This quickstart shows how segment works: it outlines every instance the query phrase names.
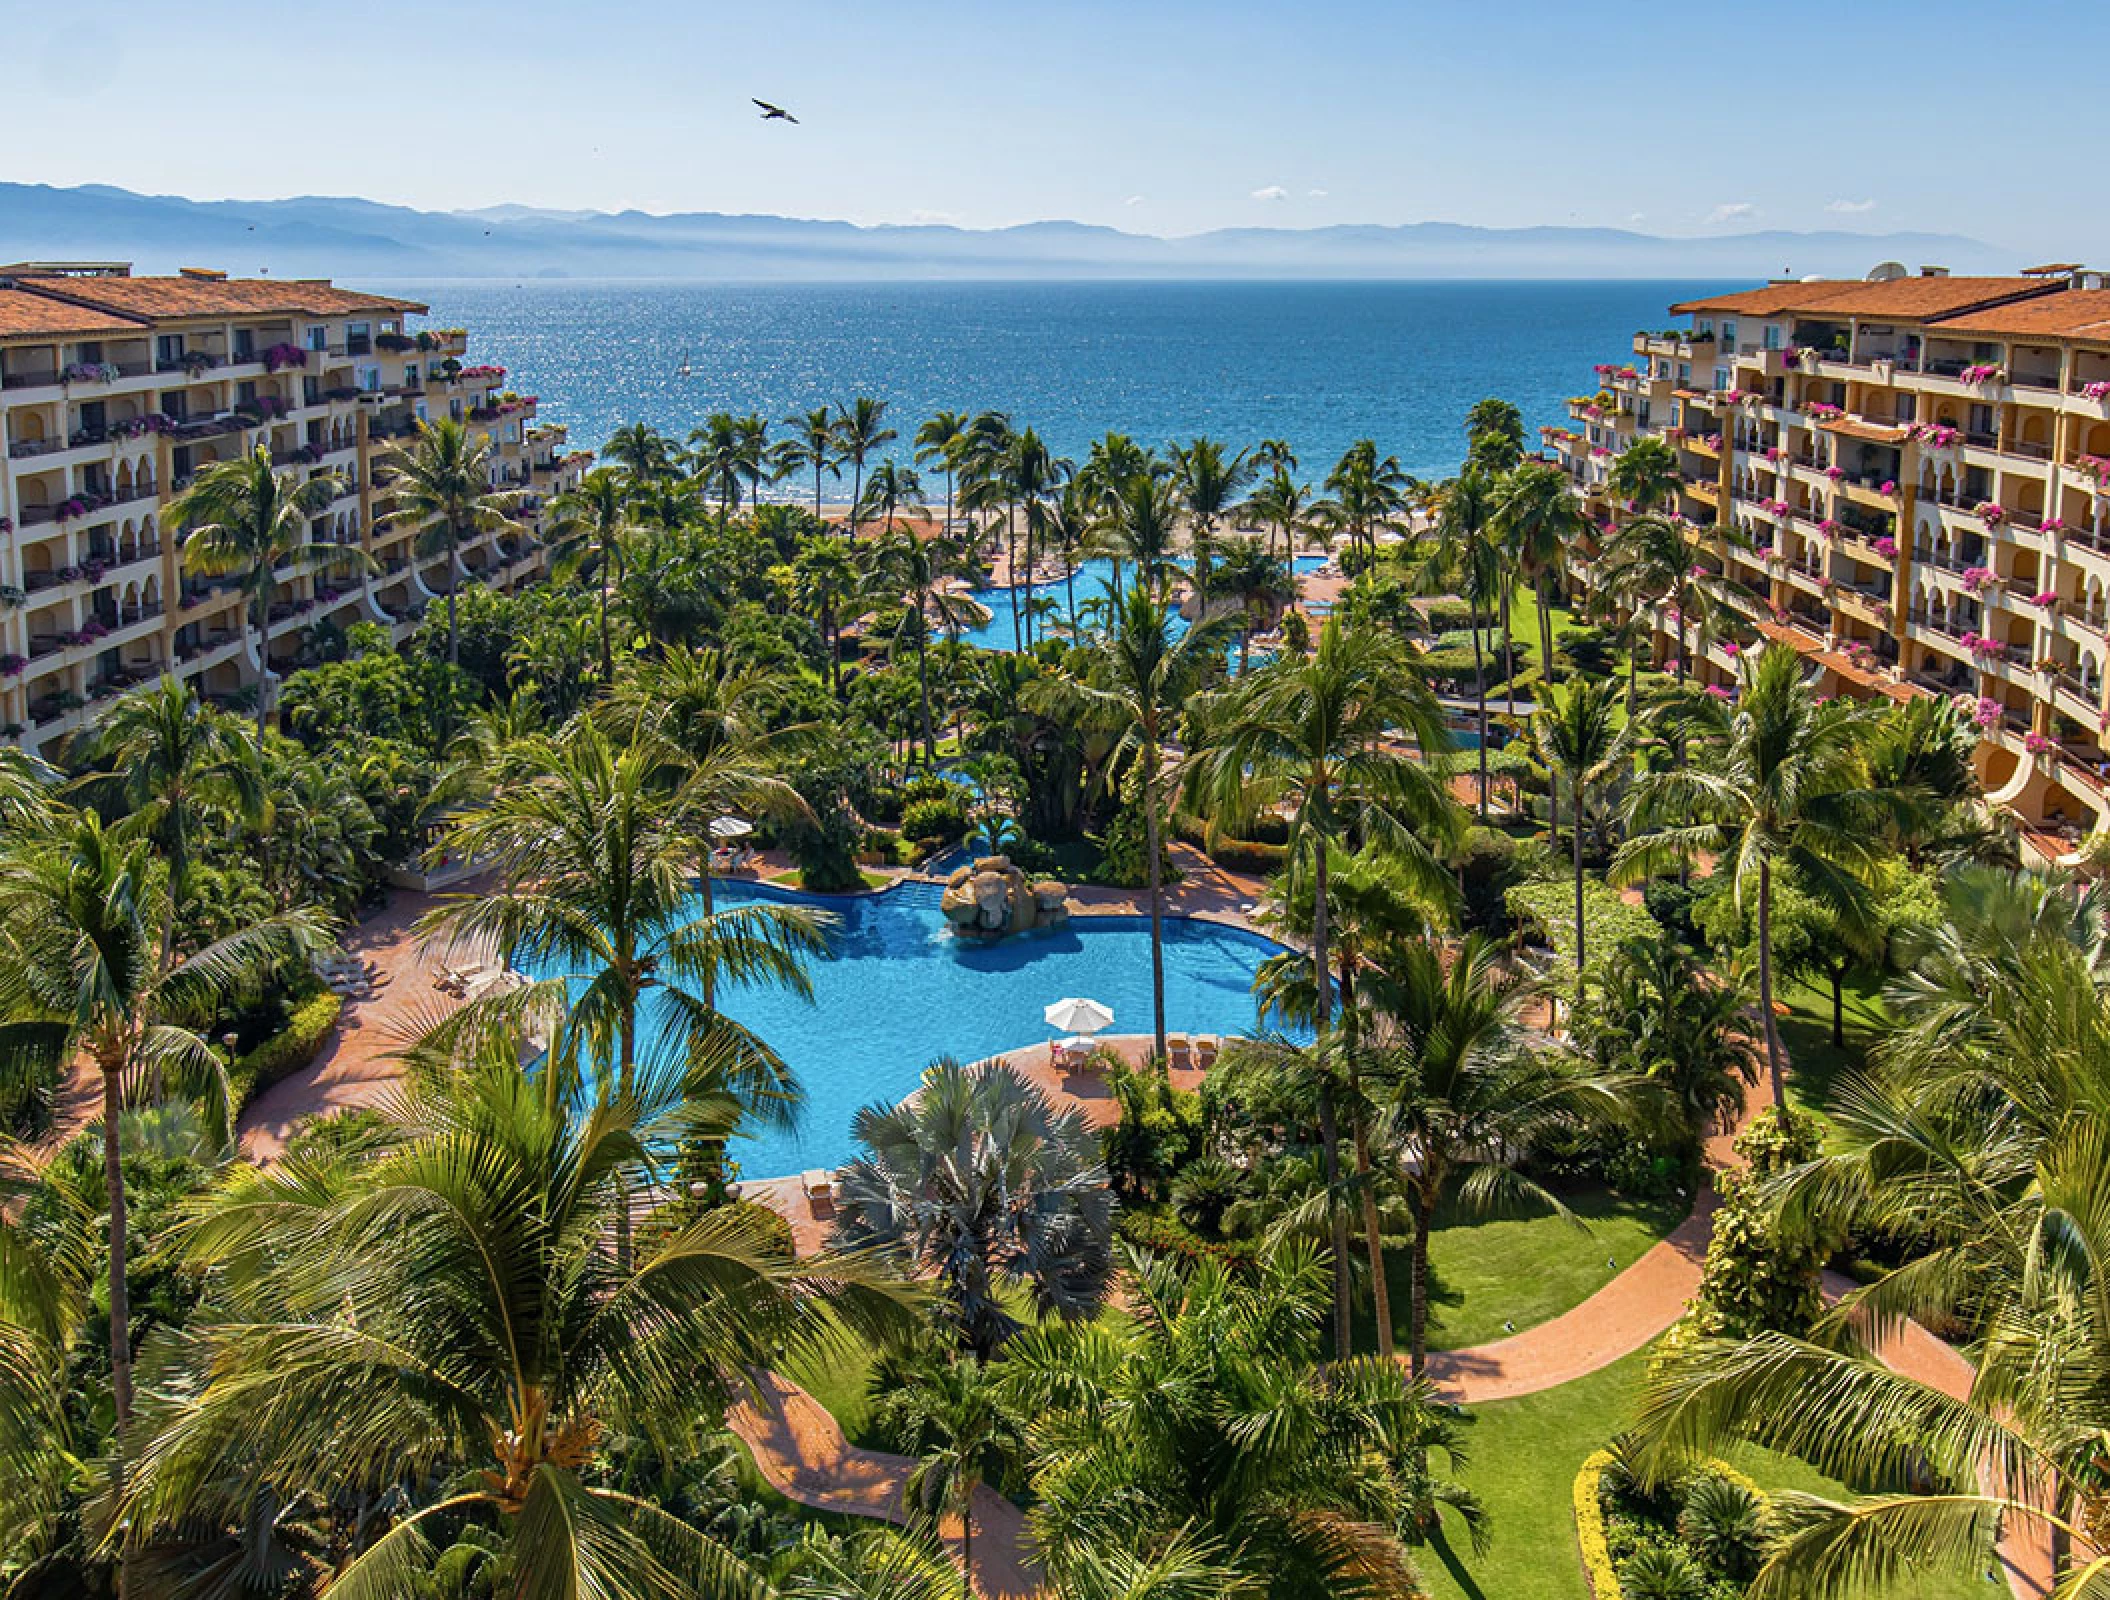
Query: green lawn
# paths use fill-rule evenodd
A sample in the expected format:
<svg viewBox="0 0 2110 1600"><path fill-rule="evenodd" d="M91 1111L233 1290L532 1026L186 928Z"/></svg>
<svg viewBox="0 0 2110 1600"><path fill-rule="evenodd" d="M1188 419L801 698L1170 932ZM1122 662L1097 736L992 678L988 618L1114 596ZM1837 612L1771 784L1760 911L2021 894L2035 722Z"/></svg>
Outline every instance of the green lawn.
<svg viewBox="0 0 2110 1600"><path fill-rule="evenodd" d="M1431 1349L1457 1349L1504 1337L1506 1321L1521 1330L1547 1320L1582 1302L1674 1228L1688 1212L1688 1201L1642 1202L1591 1188L1564 1197L1581 1224L1553 1215L1483 1219L1453 1214L1441 1218L1431 1242ZM1409 1273L1405 1250L1388 1251L1387 1270L1396 1339L1403 1345L1407 1337ZM1366 1306L1358 1314L1357 1342L1360 1348L1374 1348L1373 1322Z"/></svg>
<svg viewBox="0 0 2110 1600"><path fill-rule="evenodd" d="M1462 1534L1437 1541L1417 1554L1433 1600L1590 1600L1577 1552L1571 1497L1573 1480L1584 1459L1602 1444L1628 1414L1643 1375L1646 1355L1643 1351L1576 1382L1524 1398L1476 1407L1463 1434L1470 1455L1463 1477L1485 1503L1491 1515L1493 1545L1486 1557L1475 1557Z"/></svg>
<svg viewBox="0 0 2110 1600"><path fill-rule="evenodd" d="M1823 1113L1828 1107L1832 1088L1843 1076L1865 1067L1869 1047L1888 1020L1880 995L1880 981L1859 977L1844 986L1844 1047L1832 1043L1832 1005L1828 986L1799 984L1776 992L1789 1011L1778 1023L1790 1067L1789 1100L1800 1109Z"/></svg>

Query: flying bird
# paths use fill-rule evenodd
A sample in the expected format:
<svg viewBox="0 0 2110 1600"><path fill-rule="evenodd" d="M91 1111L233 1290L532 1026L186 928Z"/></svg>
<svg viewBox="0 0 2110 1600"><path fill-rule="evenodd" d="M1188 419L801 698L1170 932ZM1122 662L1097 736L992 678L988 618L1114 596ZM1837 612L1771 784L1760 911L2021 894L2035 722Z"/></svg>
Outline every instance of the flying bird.
<svg viewBox="0 0 2110 1600"><path fill-rule="evenodd" d="M751 97L754 104L762 110L762 120L783 120L797 125L799 119L779 106Z"/></svg>

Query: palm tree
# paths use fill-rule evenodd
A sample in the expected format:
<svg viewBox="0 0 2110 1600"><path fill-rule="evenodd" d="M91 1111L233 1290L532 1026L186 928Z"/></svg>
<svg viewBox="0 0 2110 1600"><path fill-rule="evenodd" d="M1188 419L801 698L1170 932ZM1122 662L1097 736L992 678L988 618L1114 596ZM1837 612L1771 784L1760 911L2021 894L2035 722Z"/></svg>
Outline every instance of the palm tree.
<svg viewBox="0 0 2110 1600"><path fill-rule="evenodd" d="M1367 986L1387 1025L1359 1044L1361 1076L1386 1103L1388 1129L1398 1148L1412 1155L1397 1171L1412 1203L1409 1361L1417 1378L1426 1369L1429 1241L1438 1205L1452 1194L1479 1209L1526 1202L1566 1216L1563 1202L1525 1173L1532 1154L1551 1139L1624 1119L1629 1094L1621 1080L1585 1073L1529 1039L1520 1017L1529 987L1507 975L1503 951L1476 932L1453 948L1433 939L1411 941L1392 952L1382 977Z"/></svg>
<svg viewBox="0 0 2110 1600"><path fill-rule="evenodd" d="M166 508L169 523L187 534L182 552L186 569L203 577L232 576L246 600L245 616L252 631L259 678L254 743L260 752L269 711L271 671L268 630L280 571L308 574L347 567L371 569L372 559L356 548L311 542L310 521L324 513L339 491L338 481L326 473L305 480L273 471L268 446L261 444L250 454L206 467Z"/></svg>
<svg viewBox="0 0 2110 1600"><path fill-rule="evenodd" d="M1058 1109L1044 1093L1003 1063L973 1069L943 1058L926 1070L918 1094L896 1105L875 1104L860 1110L853 1126L863 1151L839 1172L832 1242L847 1249L875 1251L897 1262L908 1276L933 1277L960 1346L986 1359L1017 1326L1000 1294L1007 1287L1026 1290L1039 1314L1073 1320L1094 1318L1104 1299L1110 1267L1112 1203L1096 1135L1076 1109Z"/></svg>
<svg viewBox="0 0 2110 1600"><path fill-rule="evenodd" d="M1352 550L1374 557L1376 532L1390 525L1405 509L1410 481L1395 457L1378 458L1374 440L1364 439L1352 444L1323 482L1329 498L1313 510L1332 534L1347 536Z"/></svg>
<svg viewBox="0 0 2110 1600"><path fill-rule="evenodd" d="M1435 545L1428 566L1437 581L1452 583L1467 603L1474 660L1474 682L1477 713L1478 811L1483 823L1487 815L1489 729L1483 649L1483 619L1499 603L1502 590L1502 564L1493 529L1496 514L1494 481L1481 469L1471 464L1444 488L1437 504Z"/></svg>
<svg viewBox="0 0 2110 1600"><path fill-rule="evenodd" d="M865 396L858 396L846 407L838 407L833 425L836 449L840 459L853 467L853 485L851 501L850 537L856 540L866 462L872 453L898 437L897 431L883 424L888 402Z"/></svg>
<svg viewBox="0 0 2110 1600"><path fill-rule="evenodd" d="M1683 523L1667 517L1647 513L1630 518L1615 529L1599 566L1599 583L1615 602L1637 611L1651 611L1670 626L1677 643L1676 676L1680 683L1686 682L1693 650L1702 648L1724 599L1738 587L1696 565ZM1694 644L1691 650L1684 643L1689 635ZM1630 655L1630 699L1633 685Z"/></svg>
<svg viewBox="0 0 2110 1600"><path fill-rule="evenodd" d="M1159 595L1168 591L1172 577L1178 570L1175 554L1179 509L1176 490L1159 474L1141 470L1112 485L1102 530L1104 548L1115 564L1117 589L1123 561L1134 567L1137 579Z"/></svg>
<svg viewBox="0 0 2110 1600"><path fill-rule="evenodd" d="M817 520L822 516L822 478L824 472L839 479L841 458L838 453L838 435L832 412L824 406L786 417L783 424L791 430L791 436L778 442L769 453L774 476L781 481L810 469L813 476L813 514Z"/></svg>
<svg viewBox="0 0 2110 1600"><path fill-rule="evenodd" d="M512 754L509 773L483 808L458 818L443 845L453 856L491 862L499 881L479 893L447 896L419 925L456 946L495 947L549 985L562 984L570 1028L601 1068L600 1097L631 1093L646 1057L687 1057L728 1036L741 1045L730 1087L750 1114L783 1124L795 1112L799 1087L776 1053L701 997L726 982L774 984L807 995L806 960L825 950L821 921L802 909L771 903L698 914L689 901L689 874L706 845L698 806L663 782L667 755L651 742L620 749L590 720L580 719L554 738L535 739ZM654 1037L640 1038L645 1022L653 1023Z"/></svg>
<svg viewBox="0 0 2110 1600"><path fill-rule="evenodd" d="M1221 442L1201 436L1185 446L1174 445L1170 452L1174 480L1186 515L1193 558L1193 577L1197 596L1206 596L1210 590L1209 576L1214 536L1219 524L1257 473L1255 464L1244 451L1227 456Z"/></svg>
<svg viewBox="0 0 2110 1600"><path fill-rule="evenodd" d="M722 531L744 494L764 476L767 453L767 422L754 413L742 417L723 411L710 414L702 427L692 430L689 436L690 460L705 490L716 495L719 505L719 525Z"/></svg>
<svg viewBox="0 0 2110 1600"><path fill-rule="evenodd" d="M1201 740L1188 765L1188 794L1215 816L1239 823L1273 810L1289 821L1288 870L1293 887L1308 877L1311 889L1311 968L1315 989L1313 1022L1322 1039L1333 1024L1329 871L1331 853L1352 834L1385 847L1438 900L1447 893L1447 876L1438 852L1458 834L1456 811L1436 764L1411 758L1397 741L1404 732L1425 751L1442 751L1449 742L1440 706L1394 635L1328 618L1310 655L1283 656L1240 679L1219 704L1208 706ZM1348 1348L1348 1267L1345 1217L1334 1211L1335 1333L1338 1355ZM1323 1157L1330 1189L1339 1184L1337 1110L1330 1083L1323 1080L1318 1099ZM1374 1267L1381 1268L1374 1201L1365 1218ZM1368 1173L1367 1138L1358 1131L1358 1167Z"/></svg>
<svg viewBox="0 0 2110 1600"><path fill-rule="evenodd" d="M995 470L1014 530L1011 565L1013 585L1025 584L1029 593L1036 562L1035 548L1045 535L1049 496L1057 491L1068 474L1068 463L1053 457L1035 431L1030 428L1011 434ZM1022 636L1014 642L1021 648L1032 641L1032 607L1014 606L1014 624L1023 628ZM1018 511L1024 511L1024 559L1021 567L1016 532Z"/></svg>
<svg viewBox="0 0 2110 1600"><path fill-rule="evenodd" d="M906 597L901 626L915 643L922 726L927 761L935 766L935 728L931 705L928 668L928 636L933 622L949 630L987 624L992 614L969 594L952 589L950 581L966 575L950 538L921 539L908 530L889 538L879 552L877 569L885 587Z"/></svg>
<svg viewBox="0 0 2110 1600"><path fill-rule="evenodd" d="M751 1600L767 1589L759 1574L723 1545L596 1468L609 1437L678 1438L715 1424L761 1364L855 1328L861 1338L891 1336L907 1322L896 1296L855 1264L793 1257L788 1238L752 1208L718 1208L649 1229L633 1261L606 1247L661 1168L655 1154L710 1122L687 1071L653 1071L613 1099L582 1101L555 1062L524 1073L502 1033L447 1069L412 1075L382 1145L268 1169L240 1166L192 1206L184 1236L186 1264L224 1287L229 1314L191 1329L128 1504L143 1528L171 1528L194 1516L217 1522L245 1513L260 1484L297 1486L332 1501L392 1505L346 1546L324 1586L343 1597L419 1593L450 1524L495 1531L509 1590Z"/></svg>
<svg viewBox="0 0 2110 1600"><path fill-rule="evenodd" d="M1631 770L1638 725L1619 716L1616 689L1608 680L1582 680L1545 690L1545 704L1532 721L1532 737L1549 770L1554 793L1566 782L1573 807L1573 860L1577 982L1578 998L1585 981L1586 965L1584 895L1584 843L1586 809L1590 797L1619 774ZM1558 846L1558 810L1555 804L1553 842Z"/></svg>
<svg viewBox="0 0 2110 1600"><path fill-rule="evenodd" d="M1109 767L1126 767L1143 815L1151 938L1154 1049L1164 1058L1166 1029L1163 965L1163 858L1161 810L1166 745L1188 700L1222 664L1223 620L1205 618L1182 634L1176 632L1177 614L1143 569L1125 594L1108 593L1110 622L1090 643L1082 676L1049 677L1034 685L1033 701L1056 715L1074 714L1115 738Z"/></svg>
<svg viewBox="0 0 2110 1600"><path fill-rule="evenodd" d="M883 521L883 535L892 536L896 512L905 507L922 507L925 499L919 476L913 468L901 467L889 459L875 466L862 503L863 515L880 517Z"/></svg>
<svg viewBox="0 0 2110 1600"><path fill-rule="evenodd" d="M1211 574L1211 591L1236 602L1238 619L1239 673L1242 677L1249 665L1251 636L1257 624L1269 623L1297 595L1289 566L1258 538L1246 537L1228 540L1221 549L1221 558Z"/></svg>
<svg viewBox="0 0 2110 1600"><path fill-rule="evenodd" d="M1739 912L1755 901L1760 998L1774 1104L1784 1106L1784 1063L1773 1006L1772 913L1774 873L1781 869L1850 918L1864 897L1862 881L1878 862L1894 827L1908 825L1918 806L1911 792L1870 788L1861 745L1869 712L1845 701L1820 701L1793 651L1779 646L1740 657L1741 690L1722 737L1700 747L1697 764L1643 775L1628 801L1630 827L1659 829L1630 839L1616 853L1609 876L1614 883L1632 883L1710 852L1726 867Z"/></svg>
<svg viewBox="0 0 2110 1600"><path fill-rule="evenodd" d="M515 516L523 491L491 487L495 449L491 436L449 419L418 423L416 438L408 448L393 447L382 460L392 475L389 489L395 506L382 520L390 524L408 524L421 529L421 554L445 552L448 562L448 657L450 665L459 665L457 594L463 574L459 553L465 541L488 534L521 530Z"/></svg>
<svg viewBox="0 0 2110 1600"><path fill-rule="evenodd" d="M923 466L941 465L946 475L946 508L944 533L950 537L954 518L957 476L969 421L964 413L941 410L923 422L918 428L913 441L916 461Z"/></svg>
<svg viewBox="0 0 2110 1600"><path fill-rule="evenodd" d="M1024 1461L1026 1449L1023 1427L993 1369L971 1356L957 1361L937 1363L919 1375L891 1409L896 1425L913 1434L917 1463L904 1484L905 1499L922 1513L934 1533L941 1533L947 1519L957 1520L961 1531L961 1598L971 1600L974 1593L973 1538L974 1499L989 1477L1015 1471Z"/></svg>
<svg viewBox="0 0 2110 1600"><path fill-rule="evenodd" d="M1308 1247L1290 1242L1270 1250L1248 1271L1206 1260L1183 1272L1167 1262L1131 1258L1132 1323L1027 1329L1010 1343L1003 1366L1037 1450L1035 1541L1060 1589L1075 1583L1100 1551L1151 1553L1197 1537L1233 1576L1217 1591L1279 1599L1352 1593L1406 1595L1424 1592L1402 1537L1433 1534L1439 1506L1460 1513L1478 1545L1485 1540L1483 1513L1472 1495L1429 1474L1430 1453L1461 1457L1454 1430L1397 1363L1366 1357L1328 1364L1319 1360L1317 1332L1326 1293L1326 1270Z"/></svg>
<svg viewBox="0 0 2110 1600"><path fill-rule="evenodd" d="M223 1063L197 1026L223 1006L256 996L286 963L302 961L327 943L317 916L304 910L263 919L178 960L166 951L167 892L144 844L106 831L92 813L76 815L65 829L19 840L0 856L0 1063L52 1072L79 1061L93 1071L101 1089L108 1327L116 1438L111 1461L113 1494L123 1498L127 1444L134 1411L133 1352L126 1262L129 1224L119 1134L129 1092L148 1074L204 1095L225 1132L232 1115Z"/></svg>
<svg viewBox="0 0 2110 1600"><path fill-rule="evenodd" d="M1309 487L1296 482L1288 470L1278 467L1255 491L1245 505L1245 513L1281 535L1284 547L1283 556L1286 561L1294 559L1296 537L1312 530Z"/></svg>
<svg viewBox="0 0 2110 1600"><path fill-rule="evenodd" d="M1063 564L1065 593L1065 622L1073 637L1078 629L1075 581L1078 564L1093 544L1098 530L1098 518L1087 494L1073 475L1045 511L1044 534L1048 546Z"/></svg>
<svg viewBox="0 0 2110 1600"><path fill-rule="evenodd" d="M164 963L171 959L188 892L194 845L204 812L215 807L254 816L261 811L262 791L254 752L244 748L225 716L196 699L189 685L171 675L123 695L108 711L89 742L89 754L97 769L78 780L78 788L121 808L125 829L151 840L168 866L168 883L160 955Z"/></svg>
<svg viewBox="0 0 2110 1600"><path fill-rule="evenodd" d="M600 466L585 473L576 484L553 499L548 510L552 576L562 578L592 570L597 579L602 683L614 681L610 624L611 584L622 577L626 537L630 529L631 502L626 481L618 469Z"/></svg>
<svg viewBox="0 0 2110 1600"><path fill-rule="evenodd" d="M1654 512L1669 503L1683 479L1675 448L1658 436L1646 435L1636 439L1614 459L1606 478L1610 494L1633 510L1644 513Z"/></svg>
<svg viewBox="0 0 2110 1600"><path fill-rule="evenodd" d="M1558 680L1554 660L1551 610L1553 579L1564 563L1568 549L1588 525L1563 471L1547 462L1526 462L1509 471L1499 484L1496 521L1508 551L1520 571L1533 585L1538 616L1541 677L1547 684Z"/></svg>
<svg viewBox="0 0 2110 1600"><path fill-rule="evenodd" d="M843 624L863 605L868 592L865 573L860 568L851 546L842 537L824 533L805 540L793 561L793 593L797 603L817 620L827 647L830 687L839 699L842 691L841 660L841 636Z"/></svg>
<svg viewBox="0 0 2110 1600"><path fill-rule="evenodd" d="M679 476L676 445L646 422L635 422L618 428L603 447L602 456L622 468L635 485L642 486Z"/></svg>

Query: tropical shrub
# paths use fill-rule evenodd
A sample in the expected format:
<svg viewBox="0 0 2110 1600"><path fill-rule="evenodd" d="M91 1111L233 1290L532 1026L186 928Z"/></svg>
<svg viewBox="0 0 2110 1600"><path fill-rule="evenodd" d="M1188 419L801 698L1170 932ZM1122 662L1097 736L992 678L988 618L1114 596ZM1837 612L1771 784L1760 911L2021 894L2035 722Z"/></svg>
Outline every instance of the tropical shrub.
<svg viewBox="0 0 2110 1600"><path fill-rule="evenodd" d="M968 818L964 807L956 795L916 799L903 808L899 830L902 837L917 843L951 842L964 837L968 827Z"/></svg>
<svg viewBox="0 0 2110 1600"><path fill-rule="evenodd" d="M1101 1140L1109 1181L1126 1206L1161 1202L1170 1194L1172 1181L1187 1165L1201 1156L1205 1146L1205 1119L1201 1094L1176 1088L1165 1075L1149 1070L1135 1070L1108 1056L1103 1074L1122 1115L1102 1133Z"/></svg>
<svg viewBox="0 0 2110 1600"><path fill-rule="evenodd" d="M1747 1164L1744 1170L1719 1174L1716 1183L1722 1197L1703 1270L1701 1286L1686 1317L1699 1334L1742 1338L1769 1331L1802 1333L1822 1311L1819 1274L1836 1241L1821 1241L1806 1231L1785 1226L1761 1192L1768 1177L1816 1158L1822 1143L1818 1120L1789 1108L1769 1108L1757 1115L1737 1136L1733 1144Z"/></svg>
<svg viewBox="0 0 2110 1600"><path fill-rule="evenodd" d="M312 1061L337 1025L343 1004L339 994L323 988L296 1004L282 1030L236 1059L229 1071L230 1099L233 1107L240 1108L266 1089Z"/></svg>

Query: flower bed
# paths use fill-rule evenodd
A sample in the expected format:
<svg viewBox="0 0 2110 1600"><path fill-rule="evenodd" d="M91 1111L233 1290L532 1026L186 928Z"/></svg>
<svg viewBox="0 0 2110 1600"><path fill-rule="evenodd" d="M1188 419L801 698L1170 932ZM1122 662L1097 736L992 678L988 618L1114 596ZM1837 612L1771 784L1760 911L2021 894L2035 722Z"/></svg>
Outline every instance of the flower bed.
<svg viewBox="0 0 2110 1600"><path fill-rule="evenodd" d="M1742 1595L1764 1559L1773 1517L1770 1497L1754 1480L1720 1460L1706 1460L1668 1484L1646 1488L1634 1481L1610 1450L1599 1450L1586 1459L1574 1482L1572 1495L1580 1556L1594 1600L1624 1600L1631 1594Z"/></svg>

